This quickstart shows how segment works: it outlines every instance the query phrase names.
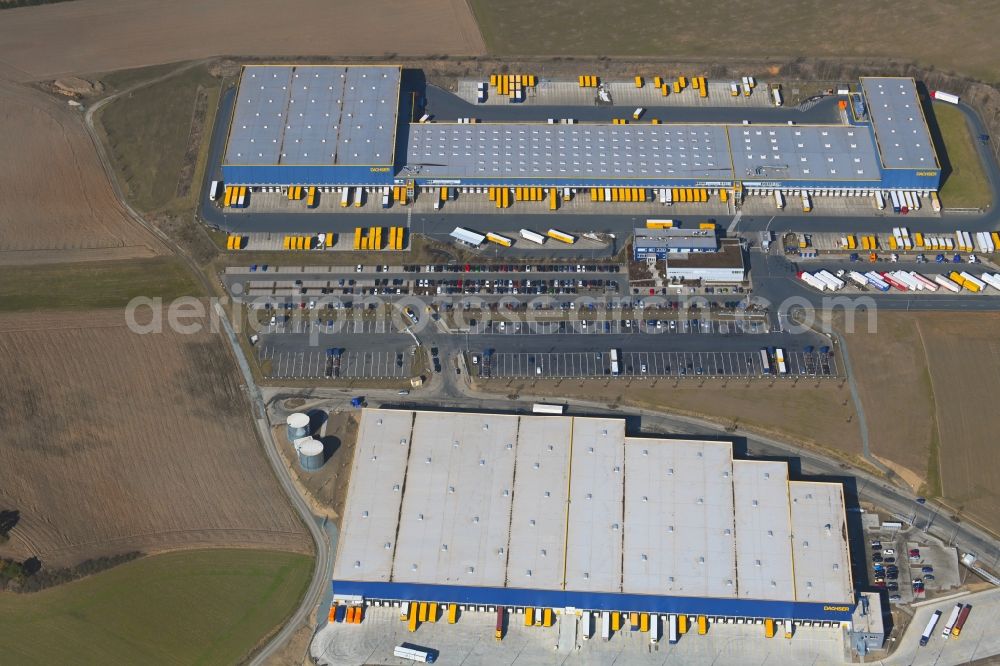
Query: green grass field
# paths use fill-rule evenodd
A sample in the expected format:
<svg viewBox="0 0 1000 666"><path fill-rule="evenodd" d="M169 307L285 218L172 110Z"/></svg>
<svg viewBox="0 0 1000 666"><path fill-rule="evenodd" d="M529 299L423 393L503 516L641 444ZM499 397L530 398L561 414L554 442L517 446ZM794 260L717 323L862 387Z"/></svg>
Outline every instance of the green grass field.
<svg viewBox="0 0 1000 666"><path fill-rule="evenodd" d="M470 0L489 52L500 55L624 55L653 56L665 59L696 59L709 62L717 58L863 57L908 59L971 75L991 83L1000 79L995 51L995 36L1000 28L1000 12L983 10L981 4L968 0L948 2L890 0L864 4L810 0L722 0L711 4L692 0L653 2L649 0L623 0L613 3L594 0L506 0Z"/></svg>
<svg viewBox="0 0 1000 666"><path fill-rule="evenodd" d="M152 259L31 266L0 267L0 312L51 310L75 310L123 307L136 296L162 297L165 301L182 296L203 296L201 288L182 261L172 256Z"/></svg>
<svg viewBox="0 0 1000 666"><path fill-rule="evenodd" d="M28 595L0 594L0 641L3 663L18 664L231 664L239 662L292 612L308 584L313 564L311 557L287 553L245 550L210 550L173 553L144 558L73 583Z"/></svg>
<svg viewBox="0 0 1000 666"><path fill-rule="evenodd" d="M946 208L983 208L990 203L990 189L965 118L957 108L943 103L935 103L933 107L933 118L929 118L932 132L940 137L940 141L944 146L944 152L938 145L939 157L947 175L940 191L942 205Z"/></svg>
<svg viewBox="0 0 1000 666"><path fill-rule="evenodd" d="M177 198L193 203L200 184L200 177L221 89L221 81L211 76L205 66L197 66L117 99L100 112L100 122L105 134L106 143L120 182L133 205L144 211L158 210L174 203ZM199 89L206 95L199 106L203 109L202 134L193 156L188 154L194 113ZM194 171L190 195L178 197L178 183L184 170ZM121 85L120 78L109 75L115 85ZM163 73L155 69L149 74L153 77ZM134 83L134 79L124 78L126 84ZM197 160L197 169L189 163Z"/></svg>

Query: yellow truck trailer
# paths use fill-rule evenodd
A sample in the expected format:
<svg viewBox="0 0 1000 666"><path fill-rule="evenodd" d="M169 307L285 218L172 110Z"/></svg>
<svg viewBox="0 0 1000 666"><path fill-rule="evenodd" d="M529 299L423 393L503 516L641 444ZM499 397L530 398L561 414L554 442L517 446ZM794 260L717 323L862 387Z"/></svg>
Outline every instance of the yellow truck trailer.
<svg viewBox="0 0 1000 666"><path fill-rule="evenodd" d="M705 635L707 632L708 625L706 616L702 615L698 615L698 635Z"/></svg>
<svg viewBox="0 0 1000 666"><path fill-rule="evenodd" d="M457 617L458 605L454 603L449 604L448 611L448 624L455 624L457 621Z"/></svg>
<svg viewBox="0 0 1000 666"><path fill-rule="evenodd" d="M638 88L642 88L643 86L643 78L640 76L636 76L635 79L635 87Z"/></svg>
<svg viewBox="0 0 1000 666"><path fill-rule="evenodd" d="M765 636L768 638L773 638L775 633L774 620L770 618L765 619Z"/></svg>

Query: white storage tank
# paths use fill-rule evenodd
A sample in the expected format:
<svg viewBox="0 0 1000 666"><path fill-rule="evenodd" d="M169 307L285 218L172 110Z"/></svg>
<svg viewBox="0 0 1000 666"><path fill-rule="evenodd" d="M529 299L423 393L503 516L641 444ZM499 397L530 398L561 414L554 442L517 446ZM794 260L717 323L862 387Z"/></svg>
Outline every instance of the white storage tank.
<svg viewBox="0 0 1000 666"><path fill-rule="evenodd" d="M321 442L311 437L304 437L295 441L294 445L298 458L300 466L303 470L310 471L314 471L321 468L324 462L324 448Z"/></svg>
<svg viewBox="0 0 1000 666"><path fill-rule="evenodd" d="M287 433L286 431L288 442L294 442L310 434L309 431L310 419L308 415L304 413L292 413L286 418Z"/></svg>

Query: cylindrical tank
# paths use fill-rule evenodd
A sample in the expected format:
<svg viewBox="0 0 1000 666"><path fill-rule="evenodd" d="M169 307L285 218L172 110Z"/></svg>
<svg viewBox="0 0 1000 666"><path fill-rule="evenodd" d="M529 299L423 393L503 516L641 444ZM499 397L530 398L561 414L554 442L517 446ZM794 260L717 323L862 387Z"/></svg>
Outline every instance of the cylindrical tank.
<svg viewBox="0 0 1000 666"><path fill-rule="evenodd" d="M293 413L288 416L286 421L287 427L287 437L289 442L295 442L295 440L305 437L309 435L309 429L310 419L308 415L303 413Z"/></svg>
<svg viewBox="0 0 1000 666"><path fill-rule="evenodd" d="M320 469L324 462L324 448L322 442L310 437L306 437L300 439L295 442L295 447L301 468L308 471L312 471Z"/></svg>

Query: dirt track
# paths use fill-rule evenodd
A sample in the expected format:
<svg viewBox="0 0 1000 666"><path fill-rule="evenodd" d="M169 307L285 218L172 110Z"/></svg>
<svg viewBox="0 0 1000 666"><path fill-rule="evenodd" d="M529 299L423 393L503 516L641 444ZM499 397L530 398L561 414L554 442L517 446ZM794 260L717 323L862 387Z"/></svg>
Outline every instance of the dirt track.
<svg viewBox="0 0 1000 666"><path fill-rule="evenodd" d="M84 261L99 257L117 259L150 257L162 251L160 243L125 215L115 197L84 127L81 113L37 90L0 81L0 193L0 264L17 264L60 261Z"/></svg>
<svg viewBox="0 0 1000 666"><path fill-rule="evenodd" d="M474 55L486 52L479 30L465 0L369 0L363 3L346 0L289 0L279 3L268 0L206 0L202 2L147 0L81 0L5 11L0 26L0 78L24 81L46 79L69 73L94 73L220 55L293 56L463 54Z"/></svg>
<svg viewBox="0 0 1000 666"><path fill-rule="evenodd" d="M137 549L152 552L198 547L230 546L311 552L311 541L274 479L246 416L245 396L220 338L207 333L187 336L172 333L137 335L127 330L121 311L93 311L80 314L52 313L0 317L0 363L5 369L5 381L0 384L0 430L4 432L0 470L0 508L20 510L21 520L0 554L19 557L38 555L49 566L70 564L89 557Z"/></svg>

